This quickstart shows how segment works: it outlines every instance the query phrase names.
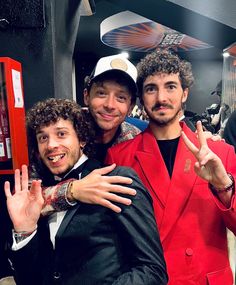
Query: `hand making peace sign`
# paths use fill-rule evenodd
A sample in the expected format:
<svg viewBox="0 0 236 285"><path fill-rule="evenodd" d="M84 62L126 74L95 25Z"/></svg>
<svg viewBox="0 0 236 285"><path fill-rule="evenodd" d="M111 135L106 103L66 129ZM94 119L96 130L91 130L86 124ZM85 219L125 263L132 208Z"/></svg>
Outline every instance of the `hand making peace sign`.
<svg viewBox="0 0 236 285"><path fill-rule="evenodd" d="M194 166L195 171L197 175L207 181L217 189L221 189L230 184L231 180L229 177L221 160L208 146L206 136L205 138L202 126L201 121L197 121L197 132L198 136L199 146L194 145L188 138L184 132L182 132L182 136L185 143L188 148L193 154L197 160Z"/></svg>

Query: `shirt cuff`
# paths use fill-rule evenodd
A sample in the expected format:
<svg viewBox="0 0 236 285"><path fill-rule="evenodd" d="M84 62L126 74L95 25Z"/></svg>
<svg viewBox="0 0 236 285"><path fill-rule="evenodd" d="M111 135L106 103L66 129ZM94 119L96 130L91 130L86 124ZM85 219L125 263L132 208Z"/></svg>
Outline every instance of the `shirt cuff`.
<svg viewBox="0 0 236 285"><path fill-rule="evenodd" d="M11 248L13 251L17 251L21 249L29 243L30 241L35 235L37 231L37 229L29 236L28 236L23 240L17 243L14 235L14 230L12 230L13 243Z"/></svg>

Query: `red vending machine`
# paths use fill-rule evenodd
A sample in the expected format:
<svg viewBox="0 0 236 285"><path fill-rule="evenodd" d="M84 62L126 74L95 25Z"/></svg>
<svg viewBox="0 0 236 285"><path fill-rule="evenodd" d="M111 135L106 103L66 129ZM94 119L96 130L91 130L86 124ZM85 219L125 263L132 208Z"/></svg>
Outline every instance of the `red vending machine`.
<svg viewBox="0 0 236 285"><path fill-rule="evenodd" d="M20 63L8 57L0 57L0 174L13 174L16 168L20 168L22 164L28 164L28 152L26 131L25 118L25 113L23 93L22 71Z"/></svg>

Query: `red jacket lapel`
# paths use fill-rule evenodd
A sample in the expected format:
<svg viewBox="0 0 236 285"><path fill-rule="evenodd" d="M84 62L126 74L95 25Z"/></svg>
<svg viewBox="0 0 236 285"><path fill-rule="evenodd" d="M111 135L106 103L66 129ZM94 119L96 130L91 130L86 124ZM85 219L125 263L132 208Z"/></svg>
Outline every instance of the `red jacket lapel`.
<svg viewBox="0 0 236 285"><path fill-rule="evenodd" d="M194 170L194 165L196 161L195 157L192 154L187 148L181 136L178 146L173 172L167 198L165 210L162 223L162 226L160 230L162 242L170 232L172 228L176 223L181 216L188 202L192 192L197 176ZM191 132L184 124L183 129L192 142L197 143L197 141L194 133Z"/></svg>
<svg viewBox="0 0 236 285"><path fill-rule="evenodd" d="M169 175L155 138L149 129L143 133L142 140L142 149L136 152L136 157L139 163L141 169L149 184L149 190L153 198L155 207L161 207L162 209L155 210L156 217L161 235L162 241L168 234L181 215L187 203L197 177L194 171L194 164L196 160L189 150L186 147L181 137L180 138L171 180L170 180ZM197 142L195 135L184 124L183 128L187 136L195 143ZM155 203L155 199L158 199L159 205Z"/></svg>

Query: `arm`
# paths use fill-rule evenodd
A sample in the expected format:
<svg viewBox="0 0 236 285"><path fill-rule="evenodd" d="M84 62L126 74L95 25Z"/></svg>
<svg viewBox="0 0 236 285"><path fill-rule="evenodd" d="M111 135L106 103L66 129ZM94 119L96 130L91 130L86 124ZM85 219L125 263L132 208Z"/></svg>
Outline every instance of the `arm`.
<svg viewBox="0 0 236 285"><path fill-rule="evenodd" d="M115 212L119 213L122 209L114 203L118 203L126 205L130 205L131 201L130 199L119 196L119 194L135 195L136 193L134 189L124 186L118 185L122 183L123 184L128 185L133 182L129 177L113 176L105 176L115 168L115 163L113 165L94 170L88 175L82 179L78 180L74 180L72 184L67 182L72 182L72 180L63 182L55 186L44 188L43 192L46 203L45 204L42 213L45 215L54 211L58 211L65 210L73 206L75 201L79 201L83 203L94 204L100 205L109 208Z"/></svg>
<svg viewBox="0 0 236 285"><path fill-rule="evenodd" d="M127 176L127 174L132 178L133 182L130 186L137 190L137 195L132 198L132 204L128 207L123 207L121 214L114 214L116 226L121 235L121 242L124 247L123 251L129 255L124 257L129 261L129 269L116 280L113 285L144 285L158 284L160 285L167 284L168 277L167 276L166 267L161 244L152 207L152 200L149 194L142 184L137 175L132 169L124 167L118 167L118 174Z"/></svg>
<svg viewBox="0 0 236 285"><path fill-rule="evenodd" d="M201 122L197 122L197 130L199 143L198 147L193 144L187 137L183 132L182 135L185 143L188 148L194 155L197 161L194 166L195 171L198 176L205 180L211 185L211 189L213 193L226 207L230 207L235 190L234 185L234 179L229 176L220 158L208 147L206 139L204 135L202 127Z"/></svg>

